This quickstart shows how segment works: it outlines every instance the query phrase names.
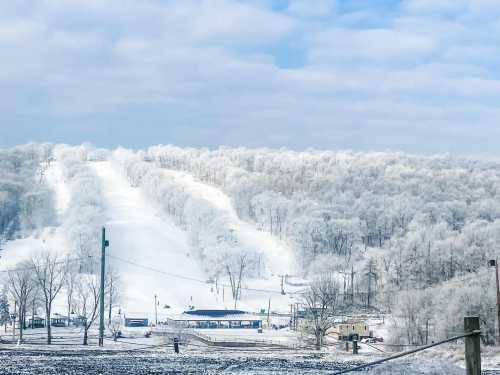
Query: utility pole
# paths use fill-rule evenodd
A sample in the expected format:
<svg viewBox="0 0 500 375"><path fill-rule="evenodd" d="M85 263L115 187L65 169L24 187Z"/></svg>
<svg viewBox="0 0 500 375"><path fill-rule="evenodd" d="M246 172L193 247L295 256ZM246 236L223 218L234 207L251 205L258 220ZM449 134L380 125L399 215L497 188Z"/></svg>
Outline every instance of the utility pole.
<svg viewBox="0 0 500 375"><path fill-rule="evenodd" d="M158 324L157 305L158 306L157 294L154 295L155 303L155 326L159 325Z"/></svg>
<svg viewBox="0 0 500 375"><path fill-rule="evenodd" d="M271 302L271 298L269 297L268 307L267 316L267 324L269 330L270 322L270 312Z"/></svg>
<svg viewBox="0 0 500 375"><path fill-rule="evenodd" d="M497 316L498 334L497 343L499 343L500 345L500 289L499 276L498 263L498 259L494 259L489 261L489 266L495 266L496 287L496 291L497 311Z"/></svg>
<svg viewBox="0 0 500 375"><path fill-rule="evenodd" d="M279 275L281 278L281 294L284 295L286 294L284 288L284 283L285 275Z"/></svg>
<svg viewBox="0 0 500 375"><path fill-rule="evenodd" d="M351 275L351 305L354 305L354 274L355 274L353 265L352 264Z"/></svg>
<svg viewBox="0 0 500 375"><path fill-rule="evenodd" d="M100 314L99 337L99 346L103 347L104 339L104 310L105 306L104 305L105 283L105 249L109 246L109 242L106 238L105 227L102 227L102 235L101 258L101 273L100 278L101 276L100 283Z"/></svg>
<svg viewBox="0 0 500 375"><path fill-rule="evenodd" d="M372 258L371 260L370 258L368 265L368 271L365 275L368 277L368 281L367 300L367 307L369 308L371 307L371 303L370 303L372 291L371 289L372 277L376 278L376 274L373 270L374 267Z"/></svg>

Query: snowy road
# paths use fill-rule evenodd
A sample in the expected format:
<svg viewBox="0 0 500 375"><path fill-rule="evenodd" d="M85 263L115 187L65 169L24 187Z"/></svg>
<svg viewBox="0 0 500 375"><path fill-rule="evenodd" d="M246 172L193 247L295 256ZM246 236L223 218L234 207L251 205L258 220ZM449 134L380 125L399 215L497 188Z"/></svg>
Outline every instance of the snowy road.
<svg viewBox="0 0 500 375"><path fill-rule="evenodd" d="M203 304L212 302L213 298L207 285L166 275L171 273L201 280L206 278L196 261L188 256L189 248L185 233L171 224L167 218L161 217L157 211L145 198L137 188L132 188L118 166L107 161L91 163L91 167L102 182L103 193L107 206L107 235L111 244L108 251L111 263L115 262L120 273L125 292L122 305L128 314L153 312L154 308L154 294L158 294L161 308L167 304L174 308L186 309L192 295L194 304ZM149 268L160 270L166 273L152 272ZM131 263L120 261L112 256L125 259ZM158 313L161 317L162 308ZM143 268L136 265L147 267Z"/></svg>

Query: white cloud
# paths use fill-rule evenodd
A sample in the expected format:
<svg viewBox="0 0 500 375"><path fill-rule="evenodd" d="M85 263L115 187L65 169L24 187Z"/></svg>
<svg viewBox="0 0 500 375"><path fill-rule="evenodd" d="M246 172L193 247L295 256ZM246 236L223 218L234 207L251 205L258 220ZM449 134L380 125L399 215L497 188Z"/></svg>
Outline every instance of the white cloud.
<svg viewBox="0 0 500 375"><path fill-rule="evenodd" d="M242 3L228 1L226 0L205 0L193 7L191 14L187 21L190 25L190 31L196 39L207 40L225 41L229 40L235 43L241 44L246 42L267 44L282 36L292 30L294 26L293 20L283 15L281 15Z"/></svg>
<svg viewBox="0 0 500 375"><path fill-rule="evenodd" d="M421 35L404 31L391 29L373 29L363 30L341 29L334 29L317 33L312 39L312 45L310 51L310 58L312 62L326 63L332 60L339 61L350 61L359 59L378 62L384 61L392 65L392 61L398 63L402 60L421 58L427 56L434 51L437 46L434 39L425 35Z"/></svg>
<svg viewBox="0 0 500 375"><path fill-rule="evenodd" d="M301 147L350 147L369 148L374 145L397 148L399 143L414 150L448 151L447 147L497 149L493 141L498 132L494 127L499 118L500 87L498 77L500 51L494 32L500 30L500 21L494 21L500 14L492 3L457 0L461 5L445 2L407 1L397 14L375 28L369 25L370 9L361 10L362 19L350 13L337 16L331 2L290 2L289 7L281 12L272 9L267 1L193 0L157 0L25 1L0 3L0 106L9 119L0 123L0 143L18 131L20 122L27 118L33 120L32 132L41 127L71 129L78 124L82 131L66 142L92 139L103 124L116 130L116 143L132 139L138 122L152 133L150 142L180 142L213 146L218 143ZM275 65L276 55L285 60L294 48L304 52L304 66L285 69ZM475 146L453 135L456 128L485 144ZM353 28L339 23L349 17L368 23L365 28ZM427 144L434 131L449 136L447 142ZM476 135L471 123L481 126L484 135ZM489 15L484 23L477 21L478 15L488 11ZM156 137L166 134L172 138L161 140ZM411 146L412 131L415 144Z"/></svg>
<svg viewBox="0 0 500 375"><path fill-rule="evenodd" d="M336 7L336 0L291 0L288 7L288 12L294 15L302 17L311 17L326 16L334 12Z"/></svg>

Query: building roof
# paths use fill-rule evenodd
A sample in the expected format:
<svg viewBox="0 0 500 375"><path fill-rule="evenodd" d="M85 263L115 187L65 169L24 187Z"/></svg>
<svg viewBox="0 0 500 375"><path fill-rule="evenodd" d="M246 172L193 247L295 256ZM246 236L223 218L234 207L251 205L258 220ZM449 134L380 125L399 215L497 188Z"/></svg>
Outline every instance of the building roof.
<svg viewBox="0 0 500 375"><path fill-rule="evenodd" d="M189 310L184 312L184 314L200 316L221 317L232 315L237 315L246 314L246 312L239 310L216 309L215 309L198 309L194 310Z"/></svg>
<svg viewBox="0 0 500 375"><path fill-rule="evenodd" d="M241 314L232 314L225 316L198 315L184 313L182 314L170 315L167 319L178 321L261 321L262 317L255 315L245 313Z"/></svg>

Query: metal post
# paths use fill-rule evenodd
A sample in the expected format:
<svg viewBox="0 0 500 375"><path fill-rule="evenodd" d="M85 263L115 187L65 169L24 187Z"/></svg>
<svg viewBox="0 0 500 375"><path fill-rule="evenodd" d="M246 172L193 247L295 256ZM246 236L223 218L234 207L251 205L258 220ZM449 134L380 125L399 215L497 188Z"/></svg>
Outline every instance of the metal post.
<svg viewBox="0 0 500 375"><path fill-rule="evenodd" d="M103 347L104 339L104 308L105 276L105 248L109 246L109 241L106 240L105 229L103 226L102 231L102 238L101 257L100 294L100 314L99 337L99 346Z"/></svg>
<svg viewBox="0 0 500 375"><path fill-rule="evenodd" d="M499 278L498 259L496 259L495 264L496 287L496 292L497 310L497 314L498 334L498 342L500 345L500 291Z"/></svg>
<svg viewBox="0 0 500 375"><path fill-rule="evenodd" d="M465 337L465 353L466 371L466 375L480 375L481 373L480 341L480 328L479 317L464 317L464 329L465 333L472 332L477 332L476 334L469 336Z"/></svg>

